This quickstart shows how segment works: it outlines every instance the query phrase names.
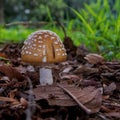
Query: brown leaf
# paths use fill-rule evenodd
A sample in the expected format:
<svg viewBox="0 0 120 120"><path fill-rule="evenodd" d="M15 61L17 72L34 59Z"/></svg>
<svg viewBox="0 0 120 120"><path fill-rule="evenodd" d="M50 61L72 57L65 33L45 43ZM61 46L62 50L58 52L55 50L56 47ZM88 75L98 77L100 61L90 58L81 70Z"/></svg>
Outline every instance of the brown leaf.
<svg viewBox="0 0 120 120"><path fill-rule="evenodd" d="M62 75L61 74L60 79L68 79L79 80L80 78L76 75L64 75L66 74Z"/></svg>
<svg viewBox="0 0 120 120"><path fill-rule="evenodd" d="M70 37L65 37L64 39L64 43L63 41L65 47L68 52L71 51L73 51L75 54L76 52L77 47L73 44L73 42Z"/></svg>
<svg viewBox="0 0 120 120"><path fill-rule="evenodd" d="M103 105L101 107L101 111L104 112L108 113L109 112L111 111L109 108Z"/></svg>
<svg viewBox="0 0 120 120"><path fill-rule="evenodd" d="M119 118L120 120L120 112L111 112L104 114L109 117Z"/></svg>
<svg viewBox="0 0 120 120"><path fill-rule="evenodd" d="M102 63L104 61L104 57L100 55L93 53L89 53L91 54L88 54L83 58L86 59L89 63L94 64Z"/></svg>
<svg viewBox="0 0 120 120"><path fill-rule="evenodd" d="M1 66L0 67L0 72L4 74L5 76L9 77L10 80L14 78L18 79L18 81L23 81L24 80L24 76L13 67L9 65L3 65Z"/></svg>
<svg viewBox="0 0 120 120"><path fill-rule="evenodd" d="M6 54L1 52L0 53L0 57L4 58L8 58Z"/></svg>
<svg viewBox="0 0 120 120"><path fill-rule="evenodd" d="M28 101L24 98L22 98L24 97L20 98L20 101L21 105L25 107L25 109L28 105Z"/></svg>
<svg viewBox="0 0 120 120"><path fill-rule="evenodd" d="M113 82L109 85L104 87L104 94L108 94L111 95L116 88L116 84Z"/></svg>
<svg viewBox="0 0 120 120"><path fill-rule="evenodd" d="M8 102L12 104L12 105L16 105L20 103L18 100L12 98L6 97L0 97L0 101L4 102Z"/></svg>
<svg viewBox="0 0 120 120"><path fill-rule="evenodd" d="M74 72L76 74L82 74L87 75L95 73L98 73L99 72L98 68L92 68L88 66L84 65L80 65Z"/></svg>
<svg viewBox="0 0 120 120"><path fill-rule="evenodd" d="M9 94L10 99L11 98L14 98L17 92L17 89L13 89L15 90L11 90Z"/></svg>
<svg viewBox="0 0 120 120"><path fill-rule="evenodd" d="M100 84L102 83L93 79L83 79L82 81L81 79L80 85L83 87L92 86L97 87L101 87L102 85Z"/></svg>
<svg viewBox="0 0 120 120"><path fill-rule="evenodd" d="M65 68L61 73L68 73L73 69L72 66L69 66Z"/></svg>
<svg viewBox="0 0 120 120"><path fill-rule="evenodd" d="M76 56L77 61L79 61L81 63L85 63L85 59L84 58L86 55L87 54L89 53L87 48L83 45L81 45L77 47Z"/></svg>
<svg viewBox="0 0 120 120"><path fill-rule="evenodd" d="M67 37L64 38L64 42L63 43L66 49L66 50L68 57L69 60L74 58L76 56L76 52L77 48L73 43L73 42L70 37L65 36Z"/></svg>
<svg viewBox="0 0 120 120"><path fill-rule="evenodd" d="M33 90L34 93L36 98L34 99L37 100L46 99L50 105L67 106L73 106L78 104L66 94L65 94L61 88L57 86L41 86L39 87L38 87L34 89ZM101 106L102 98L101 93L99 89L95 89L94 87L87 87L83 89L81 89L72 85L64 85L64 87L70 91L79 101L87 107L87 108L92 110L92 113L98 112Z"/></svg>

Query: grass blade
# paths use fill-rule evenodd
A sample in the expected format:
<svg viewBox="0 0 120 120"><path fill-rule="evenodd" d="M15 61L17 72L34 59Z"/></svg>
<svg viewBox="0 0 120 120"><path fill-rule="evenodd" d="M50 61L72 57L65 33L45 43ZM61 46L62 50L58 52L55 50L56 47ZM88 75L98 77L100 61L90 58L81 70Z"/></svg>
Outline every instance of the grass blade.
<svg viewBox="0 0 120 120"><path fill-rule="evenodd" d="M71 8L73 12L77 15L80 20L82 20L82 21L87 29L93 34L94 34L94 32L92 28L91 27L84 18L79 12L72 8Z"/></svg>

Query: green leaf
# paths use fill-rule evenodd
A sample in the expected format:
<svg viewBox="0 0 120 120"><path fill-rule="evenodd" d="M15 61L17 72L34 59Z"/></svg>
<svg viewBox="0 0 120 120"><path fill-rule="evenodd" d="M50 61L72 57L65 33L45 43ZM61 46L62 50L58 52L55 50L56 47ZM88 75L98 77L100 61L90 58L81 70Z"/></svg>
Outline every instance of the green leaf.
<svg viewBox="0 0 120 120"><path fill-rule="evenodd" d="M87 29L92 33L90 34L94 34L94 32L91 26L90 27L90 23L89 25L86 20L84 18L79 12L72 8L71 8L73 12L77 15L80 20L82 20L82 21Z"/></svg>

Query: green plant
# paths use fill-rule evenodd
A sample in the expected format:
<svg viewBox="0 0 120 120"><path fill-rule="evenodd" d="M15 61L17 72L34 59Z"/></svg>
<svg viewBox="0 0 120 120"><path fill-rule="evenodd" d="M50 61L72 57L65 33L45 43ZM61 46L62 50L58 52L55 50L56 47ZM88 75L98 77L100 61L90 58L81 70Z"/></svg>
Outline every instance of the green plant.
<svg viewBox="0 0 120 120"><path fill-rule="evenodd" d="M83 40L88 40L89 42L86 41L85 44L88 48L89 48L94 52L98 52L102 54L108 59L119 59L120 57L118 56L120 56L118 51L120 50L120 41L119 43L120 37L120 15L118 11L118 5L116 9L116 14L114 14L110 8L111 7L108 1L104 0L102 2L99 0L96 1L98 2L92 2L92 3L88 5L89 4L84 4L84 9L83 7L80 11L74 10L76 9L71 8L74 13L75 13L77 17L80 21L79 27L80 29L80 34L85 37ZM116 3L115 3L113 7L115 10ZM118 2L120 0L116 0L118 4Z"/></svg>
<svg viewBox="0 0 120 120"><path fill-rule="evenodd" d="M1 43L10 42L20 42L26 39L27 36L33 31L35 30L31 29L26 29L26 28L22 26L18 26L18 27L7 28L7 29L3 27L0 28L0 34L1 32L0 37L0 41Z"/></svg>

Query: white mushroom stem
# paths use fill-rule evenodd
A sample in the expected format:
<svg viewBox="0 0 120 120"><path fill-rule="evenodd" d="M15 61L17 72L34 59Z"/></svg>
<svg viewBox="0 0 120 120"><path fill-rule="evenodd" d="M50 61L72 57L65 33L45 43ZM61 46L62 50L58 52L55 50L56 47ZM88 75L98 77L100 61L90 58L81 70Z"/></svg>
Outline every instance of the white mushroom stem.
<svg viewBox="0 0 120 120"><path fill-rule="evenodd" d="M39 70L40 76L40 80L39 78L40 82L40 85L44 85L42 86L47 85L52 85L53 84L53 80L52 71L50 68L40 68Z"/></svg>

